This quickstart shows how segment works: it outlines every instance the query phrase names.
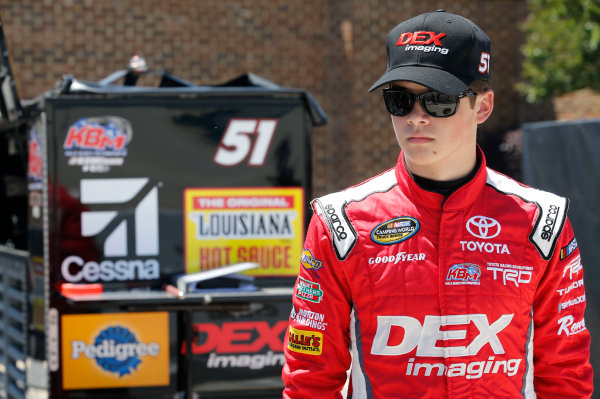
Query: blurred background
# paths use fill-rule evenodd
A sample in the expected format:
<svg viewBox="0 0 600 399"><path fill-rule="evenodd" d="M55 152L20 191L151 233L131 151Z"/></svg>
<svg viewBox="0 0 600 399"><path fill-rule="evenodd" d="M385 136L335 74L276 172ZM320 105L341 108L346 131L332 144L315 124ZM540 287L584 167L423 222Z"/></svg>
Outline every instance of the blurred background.
<svg viewBox="0 0 600 399"><path fill-rule="evenodd" d="M496 93L496 106L491 118L480 129L479 140L487 155L489 164L501 172L520 179L520 128L526 122L600 117L600 97L590 89L598 88L600 17L598 0L457 0L450 2L435 0L408 1L364 0L218 0L0 0L4 30L12 56L19 94L22 99L34 98L50 88L67 73L81 80L96 81L124 67L134 54L143 55L150 69L161 69L197 85L216 85L249 71L283 86L306 89L314 95L329 117L329 123L315 130L313 142L314 195L318 196L357 183L394 165L398 155L398 147L379 92L367 93L368 88L386 68L385 37L396 24L414 15L442 8L449 12L461 14L477 23L492 39L492 85ZM587 65L593 72L586 74L581 65Z"/></svg>

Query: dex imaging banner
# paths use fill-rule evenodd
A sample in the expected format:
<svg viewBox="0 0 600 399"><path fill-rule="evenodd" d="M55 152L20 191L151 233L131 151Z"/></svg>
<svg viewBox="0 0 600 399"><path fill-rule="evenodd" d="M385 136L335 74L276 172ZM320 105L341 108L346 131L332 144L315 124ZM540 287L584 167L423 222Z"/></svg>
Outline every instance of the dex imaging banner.
<svg viewBox="0 0 600 399"><path fill-rule="evenodd" d="M304 201L302 188L191 188L186 190L184 195L185 209L185 250L186 272L190 273L207 270L242 262L257 262L261 267L248 273L263 276L294 276L298 273L299 259L302 251L304 215Z"/></svg>

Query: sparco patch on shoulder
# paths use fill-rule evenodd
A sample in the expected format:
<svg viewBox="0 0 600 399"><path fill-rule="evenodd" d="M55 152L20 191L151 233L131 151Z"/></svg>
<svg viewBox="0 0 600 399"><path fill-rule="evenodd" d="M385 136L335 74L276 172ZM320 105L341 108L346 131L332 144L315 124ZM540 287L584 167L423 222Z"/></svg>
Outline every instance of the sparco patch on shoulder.
<svg viewBox="0 0 600 399"><path fill-rule="evenodd" d="M420 225L419 221L413 217L401 216L382 223L374 228L371 233L371 238L375 243L389 245L401 242L415 235L419 229Z"/></svg>

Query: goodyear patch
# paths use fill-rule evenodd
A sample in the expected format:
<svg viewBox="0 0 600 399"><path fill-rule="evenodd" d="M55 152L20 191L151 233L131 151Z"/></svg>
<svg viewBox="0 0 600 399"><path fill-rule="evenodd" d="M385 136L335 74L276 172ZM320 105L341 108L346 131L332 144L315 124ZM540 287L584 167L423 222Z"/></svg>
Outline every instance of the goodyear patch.
<svg viewBox="0 0 600 399"><path fill-rule="evenodd" d="M322 347L323 335L319 332L296 329L290 326L288 336L288 349L294 352L312 355L322 355Z"/></svg>
<svg viewBox="0 0 600 399"><path fill-rule="evenodd" d="M300 298L306 300L313 302L318 303L320 302L323 296L323 292L320 288L319 284L299 277L298 281L296 285L296 290L295 295Z"/></svg>
<svg viewBox="0 0 600 399"><path fill-rule="evenodd" d="M389 245L401 242L408 239L417 233L420 227L420 224L418 220L412 217L402 216L403 217L398 217L382 223L374 228L371 233L371 238L375 243Z"/></svg>
<svg viewBox="0 0 600 399"><path fill-rule="evenodd" d="M322 268L323 267L323 263L322 261L315 258L309 249L303 249L300 259L301 264L307 269L311 269L316 271Z"/></svg>

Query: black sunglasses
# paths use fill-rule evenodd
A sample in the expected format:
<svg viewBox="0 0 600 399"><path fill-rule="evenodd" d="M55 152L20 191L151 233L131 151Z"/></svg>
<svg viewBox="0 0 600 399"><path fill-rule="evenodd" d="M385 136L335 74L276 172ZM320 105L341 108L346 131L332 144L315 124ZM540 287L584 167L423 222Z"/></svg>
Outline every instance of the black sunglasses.
<svg viewBox="0 0 600 399"><path fill-rule="evenodd" d="M434 117L444 118L452 116L456 113L461 98L476 96L476 92L469 89L458 95L448 95L435 91L431 91L420 94L414 94L400 88L394 87L383 89L383 96L388 112L392 115L401 117L409 114L413 108L417 99L426 113Z"/></svg>

